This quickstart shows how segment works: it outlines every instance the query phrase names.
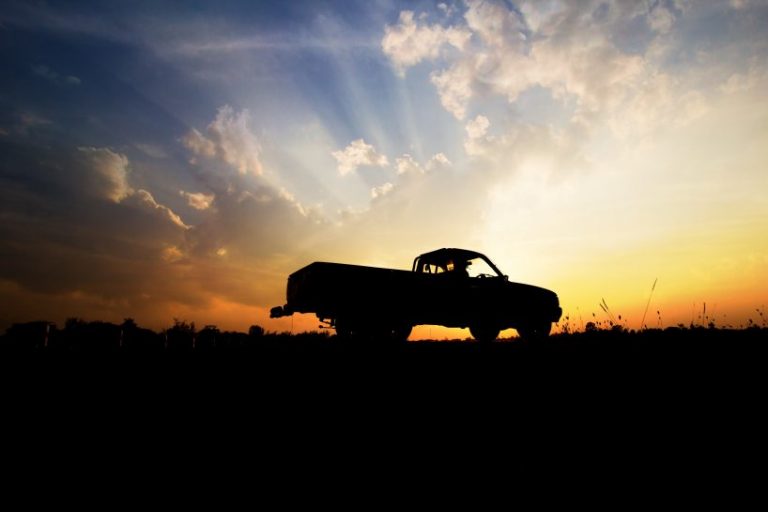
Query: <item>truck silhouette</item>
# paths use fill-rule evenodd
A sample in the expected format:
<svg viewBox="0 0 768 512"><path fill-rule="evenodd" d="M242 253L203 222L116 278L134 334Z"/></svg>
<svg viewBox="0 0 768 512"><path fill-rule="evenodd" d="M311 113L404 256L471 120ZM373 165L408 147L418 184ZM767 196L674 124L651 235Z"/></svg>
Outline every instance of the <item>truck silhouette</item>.
<svg viewBox="0 0 768 512"><path fill-rule="evenodd" d="M512 282L482 253L454 248L443 248L417 256L410 271L326 262L314 262L291 274L287 281L287 304L272 308L270 315L273 319L298 313L316 313L320 321L335 329L339 337L389 338L401 341L407 340L413 326L421 324L468 328L475 339L481 342L494 341L502 329L515 328L522 338L531 340L548 337L552 323L560 319L562 313L557 295L550 290L530 285Z"/></svg>

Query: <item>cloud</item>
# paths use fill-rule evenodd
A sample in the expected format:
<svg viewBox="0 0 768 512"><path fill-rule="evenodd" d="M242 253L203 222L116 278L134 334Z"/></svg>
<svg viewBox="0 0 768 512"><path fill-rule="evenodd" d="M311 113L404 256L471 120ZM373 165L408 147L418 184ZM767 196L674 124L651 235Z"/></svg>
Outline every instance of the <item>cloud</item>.
<svg viewBox="0 0 768 512"><path fill-rule="evenodd" d="M444 109L460 121L473 114L475 118L464 126L468 131L464 146L468 155L476 156L493 148L501 149L527 131L517 125L535 122L553 123L562 137L583 136L582 145L588 144L591 135L607 127L616 138L648 137L667 126L682 126L704 116L717 93L740 91L754 87L760 73L745 70L761 59L744 56L740 65L731 58L718 58L737 51L733 44L698 52L695 60L685 45L693 30L701 30L706 17L721 12L724 8L682 1L668 1L646 4L620 1L536 2L523 0L512 7L508 3L491 0L467 0L462 19L450 17L435 25L425 24L409 10L401 12L397 25L386 28L384 52L400 71L423 60L434 60L430 80ZM484 111L498 97L504 98L516 112L532 104L530 91L545 90L555 115L509 118L495 139L479 132ZM439 51L447 44L443 35L452 31L468 36L448 52ZM765 46L756 40L755 31L745 27L744 38L753 55ZM410 53L395 43L413 39ZM748 2L735 2L734 7L744 8Z"/></svg>
<svg viewBox="0 0 768 512"><path fill-rule="evenodd" d="M412 156L408 154L404 154L403 156L396 159L396 169L398 175L409 174L423 174L424 172L423 168L414 160Z"/></svg>
<svg viewBox="0 0 768 512"><path fill-rule="evenodd" d="M114 202L119 203L131 194L132 190L127 181L129 162L126 156L107 148L85 147L79 147L78 151L82 154L87 172L81 186L84 191L98 197Z"/></svg>
<svg viewBox="0 0 768 512"><path fill-rule="evenodd" d="M31 129L39 127L54 124L51 120L45 118L29 112L20 113L19 121L15 131L22 135L28 135Z"/></svg>
<svg viewBox="0 0 768 512"><path fill-rule="evenodd" d="M188 238L193 253L198 259L216 255L218 250L224 247L232 260L252 265L278 254L287 252L316 237L326 222L323 216L315 209L303 206L288 194L265 185L251 186L246 190L219 191L216 195L216 208L207 209L201 221L190 230Z"/></svg>
<svg viewBox="0 0 768 512"><path fill-rule="evenodd" d="M58 85L64 85L77 86L81 84L80 78L70 75L63 76L53 70L45 65L37 65L32 67L33 72L37 75L49 81Z"/></svg>
<svg viewBox="0 0 768 512"><path fill-rule="evenodd" d="M211 207L215 196L214 194L207 195L202 193L192 193L181 190L180 193L181 196L186 198L190 207L199 210L205 210Z"/></svg>
<svg viewBox="0 0 768 512"><path fill-rule="evenodd" d="M390 181L380 186L371 189L371 198L375 200L376 199L384 196L389 193L394 189L394 185Z"/></svg>
<svg viewBox="0 0 768 512"><path fill-rule="evenodd" d="M163 159L168 157L168 155L164 149L160 146L152 144L140 143L135 144L136 148L146 155L158 159Z"/></svg>
<svg viewBox="0 0 768 512"><path fill-rule="evenodd" d="M666 33L670 31L675 21L675 15L667 8L661 4L656 4L651 10L647 18L649 26L656 32L662 33Z"/></svg>
<svg viewBox="0 0 768 512"><path fill-rule="evenodd" d="M9 155L19 173L4 175L0 195L3 213L14 221L0 224L0 240L10 241L1 252L0 277L27 293L36 294L53 309L37 310L56 322L64 310L70 315L99 315L102 320L122 319L124 315L168 322L182 308L204 312L211 300L225 299L230 303L269 306L282 301L286 275L306 263L307 249L324 240L329 228L318 206L302 204L288 192L262 183L264 178L234 172L225 181L208 172L196 176L205 188L181 191L178 183L171 182L167 191L145 187L141 165L115 149L100 147L82 147L73 152L46 148ZM169 204L175 200L179 205L191 202L208 207L196 212L194 226L184 221ZM91 297L95 305L88 309L68 298L73 294Z"/></svg>
<svg viewBox="0 0 768 512"><path fill-rule="evenodd" d="M161 253L161 257L165 262L170 263L175 263L184 260L185 256L182 250L178 247L174 245L170 245L162 249Z"/></svg>
<svg viewBox="0 0 768 512"><path fill-rule="evenodd" d="M433 59L438 57L441 48L447 44L459 49L463 48L467 43L471 34L464 28L449 27L445 28L439 25L418 25L414 19L414 13L410 11L401 11L397 25L385 27L385 34L381 43L382 50L389 58L399 73L403 74L406 68L413 66L425 59Z"/></svg>
<svg viewBox="0 0 768 512"><path fill-rule="evenodd" d="M20 287L24 292L37 294L39 301L52 305L57 316L65 311L70 315L95 314L90 310L77 311L73 295L90 297L112 315L132 315L147 305L147 295L160 299L153 306L158 309L166 300L195 301L199 294L192 292L183 277L165 268L169 261L181 262L186 251L186 235L188 228L178 215L143 188L136 190L131 186L132 166L127 157L119 152L104 147L80 147L75 151L37 147L26 141L28 151L13 156L14 166L23 172L15 176L3 175L4 186L0 188L0 203L14 222L0 223L0 239L13 242L4 245L0 276Z"/></svg>
<svg viewBox="0 0 768 512"><path fill-rule="evenodd" d="M723 92L730 95L752 90L768 82L768 70L754 65L743 73L733 73L721 84L720 89Z"/></svg>
<svg viewBox="0 0 768 512"><path fill-rule="evenodd" d="M242 174L262 175L263 169L260 160L260 145L258 139L250 130L250 114L247 108L236 114L228 104L218 108L217 117L207 126L205 135L193 127L182 139L182 143L196 155L211 159L218 160L230 166Z"/></svg>
<svg viewBox="0 0 768 512"><path fill-rule="evenodd" d="M448 158L442 153L437 153L429 160L425 166L427 171L431 171L438 168L443 167L451 166L452 164Z"/></svg>
<svg viewBox="0 0 768 512"><path fill-rule="evenodd" d="M522 49L527 38L525 34L526 27L524 21L518 13L509 9L504 5L493 2L483 1L473 1L468 3L469 7L465 15L465 19L470 30L481 38L483 42L489 46L507 49L512 48Z"/></svg>
<svg viewBox="0 0 768 512"><path fill-rule="evenodd" d="M371 197L374 201L392 193L396 190L406 189L419 181L419 178L429 174L439 169L448 167L452 165L449 159L442 153L437 153L422 165L409 154L404 154L400 157L396 158L395 167L398 178L397 184L387 182L371 189Z"/></svg>
<svg viewBox="0 0 768 512"><path fill-rule="evenodd" d="M466 3L464 23L450 26L418 26L410 11L402 11L397 33L416 34L424 33L424 43L413 47L424 49L401 55L390 46L384 52L400 67L413 64L428 56L433 57L444 41L436 35L455 31L465 35L464 43L456 46L456 51L445 57L450 66L433 71L431 78L444 108L458 119L464 119L469 103L481 93L504 95L510 103L516 102L521 93L535 86L551 89L554 98L564 104L575 100L576 116L588 121L596 113L617 107L634 88L641 87L643 78L647 75L646 63L642 56L623 52L613 42L627 20L642 14L640 7L618 2L604 4L601 23L594 23L600 7L595 3L542 3L522 2L519 12L500 2L471 0ZM649 23L658 31L669 30L675 14L659 5L648 16Z"/></svg>
<svg viewBox="0 0 768 512"><path fill-rule="evenodd" d="M446 70L431 73L431 81L437 89L440 100L444 108L460 120L465 117L467 104L473 95L473 85L475 69L471 61L467 60L458 62Z"/></svg>
<svg viewBox="0 0 768 512"><path fill-rule="evenodd" d="M124 204L132 205L164 221L169 221L174 225L185 230L191 227L186 225L179 216L166 206L158 203L154 198L151 193L143 189L139 189L129 196Z"/></svg>
<svg viewBox="0 0 768 512"><path fill-rule="evenodd" d="M418 175L426 173L442 167L446 167L452 165L449 159L442 153L437 153L426 162L426 164L422 165L409 154L404 154L396 160L395 168L398 175Z"/></svg>
<svg viewBox="0 0 768 512"><path fill-rule="evenodd" d="M176 213L166 206L157 203L151 193L143 189L134 190L129 184L128 179L130 165L127 156L115 152L108 148L82 147L77 149L82 155L85 171L82 175L81 183L77 184L81 191L92 196L109 201L134 207L150 214L159 219L170 222L174 225L184 229L189 228Z"/></svg>
<svg viewBox="0 0 768 512"><path fill-rule="evenodd" d="M475 119L471 120L466 124L465 129L467 136L464 143L465 150L468 155L478 155L483 153L483 146L482 142L486 139L486 134L490 125L489 120L484 116L478 114Z"/></svg>
<svg viewBox="0 0 768 512"><path fill-rule="evenodd" d="M490 125L489 121L486 117L482 115L478 115L474 120L469 121L466 125L465 129L467 133L468 139L477 139L481 138L485 136Z"/></svg>
<svg viewBox="0 0 768 512"><path fill-rule="evenodd" d="M338 150L331 153L338 163L338 171L341 175L345 175L355 171L360 166L371 166L386 167L389 163L386 156L378 153L372 145L368 144L362 139L358 139L351 142L347 147L342 150Z"/></svg>
<svg viewBox="0 0 768 512"><path fill-rule="evenodd" d="M440 11L446 16L450 16L454 14L455 9L453 5L449 6L445 3L439 3L437 6Z"/></svg>

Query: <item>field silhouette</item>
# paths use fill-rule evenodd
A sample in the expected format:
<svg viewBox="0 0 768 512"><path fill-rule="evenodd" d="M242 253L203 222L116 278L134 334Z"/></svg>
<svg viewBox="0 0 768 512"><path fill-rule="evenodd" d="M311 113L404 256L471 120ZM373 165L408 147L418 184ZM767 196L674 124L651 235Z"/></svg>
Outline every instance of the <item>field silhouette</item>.
<svg viewBox="0 0 768 512"><path fill-rule="evenodd" d="M270 440L288 437L304 451L323 446L378 446L383 458L391 449L430 455L432 461L449 461L460 455L479 464L493 459L505 470L548 479L586 476L600 482L650 477L676 482L682 477L721 478L724 473L748 479L750 463L761 461L766 450L762 409L768 349L768 328L755 326L746 329L674 328L633 331L606 329L555 335L534 342L512 339L486 343L465 340L394 343L389 339L342 340L330 331L294 334L272 333L253 325L248 332L229 332L180 321L157 333L128 320L120 324L70 319L60 328L46 321L12 325L0 339L0 362L6 390L23 390L17 400L35 412L64 409L61 417L72 417L71 404L85 401L86 417L114 410L120 422L127 420L126 403L143 427L134 426L126 439L141 431L165 451L169 443L184 440L184 450L221 452L222 448L260 460ZM55 444L58 438L40 434L39 438ZM35 431L53 420L35 421ZM79 434L87 437L93 431L85 426ZM175 428L161 427L158 418Z"/></svg>
<svg viewBox="0 0 768 512"><path fill-rule="evenodd" d="M379 338L372 336L350 339L338 337L333 331L309 332L296 334L268 332L255 324L246 332L222 331L212 324L197 330L194 323L176 320L172 326L159 332L140 327L130 318L119 324L70 318L62 328L51 322L41 321L13 324L0 338L0 351L6 354L19 353L104 354L257 354L261 352L290 353L312 352L344 353L459 354L493 354L497 356L536 354L554 357L643 359L743 357L747 359L765 353L768 346L768 328L755 325L742 329L695 326L660 329L628 330L614 326L605 330L592 326L584 332L569 332L554 334L544 339L528 341L518 338L503 339L484 344L473 340L426 340L398 342L386 337Z"/></svg>

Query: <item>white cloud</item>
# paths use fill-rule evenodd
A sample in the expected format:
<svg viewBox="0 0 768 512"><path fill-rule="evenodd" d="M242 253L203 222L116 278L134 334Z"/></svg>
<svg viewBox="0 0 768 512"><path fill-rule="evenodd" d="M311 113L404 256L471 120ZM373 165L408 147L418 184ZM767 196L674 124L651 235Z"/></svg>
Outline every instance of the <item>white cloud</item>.
<svg viewBox="0 0 768 512"><path fill-rule="evenodd" d="M477 139L485 136L490 125L490 123L486 116L478 115L475 119L468 122L465 128L467 135L470 139Z"/></svg>
<svg viewBox="0 0 768 512"><path fill-rule="evenodd" d="M637 138L644 138L652 134L660 127L681 127L700 117L708 111L708 102L703 93L694 89L687 89L675 78L662 72L648 78L646 84L623 103L621 107L608 115L606 123L615 135L622 139Z"/></svg>
<svg viewBox="0 0 768 512"><path fill-rule="evenodd" d="M437 88L441 103L446 110L453 114L456 118L460 120L464 118L468 101L472 96L472 85L475 70L472 61L461 61L446 70L432 73L431 77L431 81Z"/></svg>
<svg viewBox="0 0 768 512"><path fill-rule="evenodd" d="M148 213L155 215L164 220L170 221L173 224L185 230L191 227L186 225L179 216L166 206L158 203L154 198L151 193L143 189L139 189L127 198L126 203L131 204Z"/></svg>
<svg viewBox="0 0 768 512"><path fill-rule="evenodd" d="M519 13L503 3L484 0L468 2L464 18L465 24L442 27L444 32L454 30L469 35L456 51L446 56L450 66L432 73L431 78L444 108L458 119L464 119L469 102L479 94L497 94L505 96L513 104L522 92L537 85L549 89L555 99L563 104L574 102L582 122L605 110L616 108L634 88L640 87L647 72L646 63L642 56L621 51L613 42L626 19L649 14L633 3L606 3L603 23L597 25L593 18L600 6L585 2L564 3L540 2L522 2ZM415 34L422 30L431 35L432 44L414 45L404 57L390 49L384 51L401 68L419 61L427 56L434 57L440 46L439 26L417 26L410 11L403 11L400 22L401 31ZM673 12L658 6L649 20L658 31L669 29L674 21ZM416 47L425 49L417 52Z"/></svg>
<svg viewBox="0 0 768 512"><path fill-rule="evenodd" d="M208 139L200 133L197 129L193 128L184 137L182 141L187 148L193 151L193 153L207 157L212 159L216 154L216 146L214 142Z"/></svg>
<svg viewBox="0 0 768 512"><path fill-rule="evenodd" d="M464 143L465 150L467 154L473 156L482 154L484 150L483 145L490 123L486 116L478 115L475 119L471 120L466 124L465 129L467 136Z"/></svg>
<svg viewBox="0 0 768 512"><path fill-rule="evenodd" d="M424 170L419 164L419 163L414 160L412 156L408 154L404 154L403 156L396 159L396 169L398 175L409 174L423 174Z"/></svg>
<svg viewBox="0 0 768 512"><path fill-rule="evenodd" d="M85 192L114 202L119 203L131 194L132 190L128 183L127 178L129 163L128 159L125 155L114 152L107 148L85 147L78 148L84 157L84 164L87 168L84 182L82 184Z"/></svg>
<svg viewBox="0 0 768 512"><path fill-rule="evenodd" d="M488 45L508 49L512 47L518 47L527 40L524 33L525 23L515 11L509 9L504 5L486 1L469 1L469 7L465 15L465 19L471 31L479 35L482 40Z"/></svg>
<svg viewBox="0 0 768 512"><path fill-rule="evenodd" d="M345 175L354 171L360 166L371 166L386 167L389 163L386 156L378 153L372 145L368 144L362 139L358 139L351 142L345 149L332 152L332 156L338 161L338 170L341 175Z"/></svg>
<svg viewBox="0 0 768 512"><path fill-rule="evenodd" d="M470 38L470 34L466 29L459 27L451 27L445 28L439 25L419 25L414 20L414 13L410 11L401 11L397 26L385 26L385 34L381 43L382 50L390 59L399 73L403 74L405 69L415 65L425 59L433 59L437 58L442 47L447 44L459 49L464 48Z"/></svg>
<svg viewBox="0 0 768 512"><path fill-rule="evenodd" d="M199 210L204 210L209 209L216 195L212 194L208 195L201 193L192 193L181 190L180 193L181 196L186 198L190 207Z"/></svg>
<svg viewBox="0 0 768 512"><path fill-rule="evenodd" d="M219 108L216 118L207 126L205 135L193 128L181 139L184 145L197 155L212 159L217 159L231 166L241 174L262 175L262 165L260 161L260 145L257 138L249 129L250 115L247 108L236 114L228 104Z"/></svg>
<svg viewBox="0 0 768 512"><path fill-rule="evenodd" d="M437 153L429 160L425 166L426 171L431 171L437 168L442 167L446 167L452 165L449 159L442 153Z"/></svg>
<svg viewBox="0 0 768 512"><path fill-rule="evenodd" d="M380 186L371 189L371 198L374 199L380 198L389 193L394 189L394 185L390 181Z"/></svg>
<svg viewBox="0 0 768 512"><path fill-rule="evenodd" d="M441 167L451 166L451 163L443 153L437 153L426 162L426 164L422 165L409 154L404 154L400 157L396 159L395 167L398 175L403 176L409 176L422 175Z"/></svg>

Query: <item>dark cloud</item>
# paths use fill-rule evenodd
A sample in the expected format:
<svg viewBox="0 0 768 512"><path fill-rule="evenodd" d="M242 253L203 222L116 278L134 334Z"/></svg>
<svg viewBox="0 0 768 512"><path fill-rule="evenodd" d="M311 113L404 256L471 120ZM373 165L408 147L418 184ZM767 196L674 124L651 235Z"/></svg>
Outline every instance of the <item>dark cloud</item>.
<svg viewBox="0 0 768 512"><path fill-rule="evenodd" d="M58 85L77 86L81 84L81 79L73 75L61 75L52 69L45 65L36 65L31 67L35 74Z"/></svg>
<svg viewBox="0 0 768 512"><path fill-rule="evenodd" d="M1 173L0 210L3 220L0 230L0 277L33 291L58 294L77 291L112 299L120 297L130 300L147 293L168 279L168 273L161 268L163 251L166 247L183 244L185 231L168 208L158 204L146 190L133 192L128 185L126 172L129 162L125 156L104 148L90 148L84 159L82 151L40 151L37 158L31 157L32 147L19 154L7 165L15 170Z"/></svg>

